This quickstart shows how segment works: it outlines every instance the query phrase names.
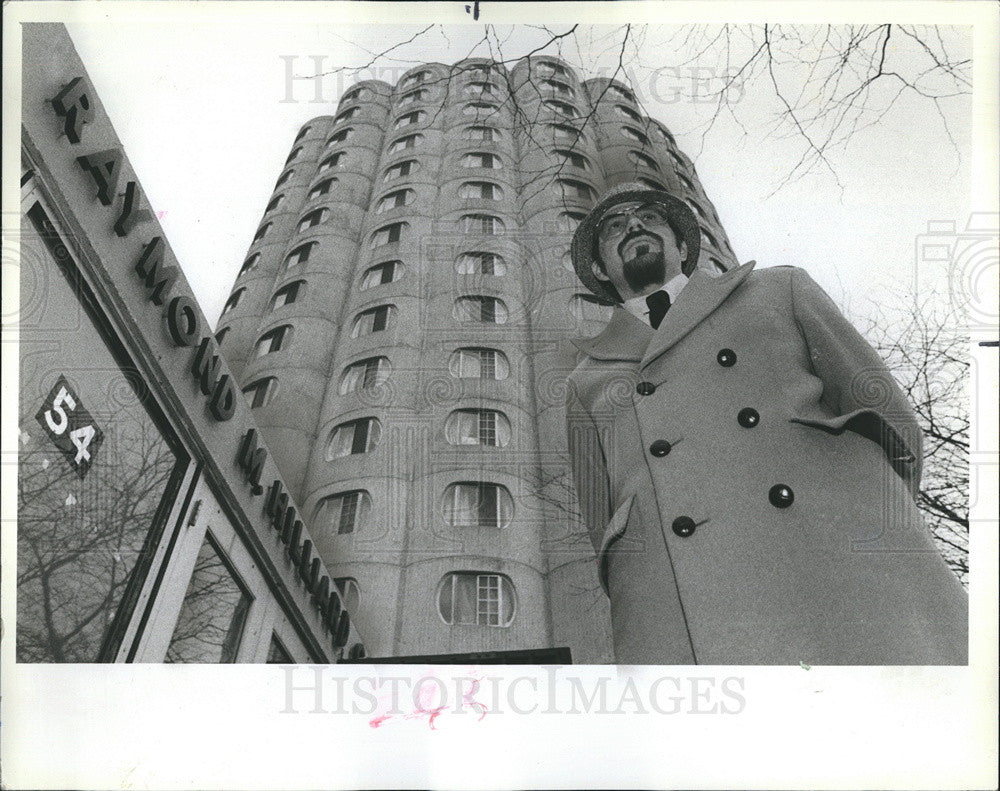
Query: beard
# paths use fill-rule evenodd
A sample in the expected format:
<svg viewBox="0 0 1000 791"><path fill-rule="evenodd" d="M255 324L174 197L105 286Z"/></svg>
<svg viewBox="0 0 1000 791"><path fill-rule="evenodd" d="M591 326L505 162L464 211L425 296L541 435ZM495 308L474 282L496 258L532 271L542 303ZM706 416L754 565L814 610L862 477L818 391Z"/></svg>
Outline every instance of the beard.
<svg viewBox="0 0 1000 791"><path fill-rule="evenodd" d="M662 285L666 276L664 257L662 251L653 251L640 254L634 258L624 262L623 269L623 277L633 291L641 292L651 285Z"/></svg>

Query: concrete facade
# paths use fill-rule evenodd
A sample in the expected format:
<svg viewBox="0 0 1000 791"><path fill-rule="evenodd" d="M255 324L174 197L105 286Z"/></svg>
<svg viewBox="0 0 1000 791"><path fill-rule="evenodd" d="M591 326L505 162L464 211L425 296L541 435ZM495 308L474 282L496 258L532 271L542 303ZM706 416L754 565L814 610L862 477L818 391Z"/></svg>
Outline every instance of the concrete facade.
<svg viewBox="0 0 1000 791"><path fill-rule="evenodd" d="M624 181L642 180L688 199L704 227L700 266L725 271L737 261L689 158L678 150L666 125L645 117L626 86L604 79L583 80L558 58L532 57L508 69L485 60L421 64L395 84L360 82L343 95L335 115L314 118L299 131L247 257L217 329L221 349L244 389L274 378L274 398L253 410L276 463L305 516L320 555L336 578L355 580L359 594L353 614L371 657L570 646L575 663L612 662L607 601L598 584L592 548L579 520L566 451L563 405L565 378L575 363L566 339L599 333L610 309L594 303L573 273L567 250L574 227L604 190ZM295 301L272 309L276 294L298 281ZM347 372L351 365L376 359L361 376ZM359 420L369 434L339 430Z"/></svg>

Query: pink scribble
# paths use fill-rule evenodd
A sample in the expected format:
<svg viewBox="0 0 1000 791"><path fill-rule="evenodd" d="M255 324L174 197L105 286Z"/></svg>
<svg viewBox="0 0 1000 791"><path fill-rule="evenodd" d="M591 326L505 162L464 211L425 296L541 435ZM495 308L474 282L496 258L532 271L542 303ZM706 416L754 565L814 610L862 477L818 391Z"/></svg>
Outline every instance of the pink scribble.
<svg viewBox="0 0 1000 791"><path fill-rule="evenodd" d="M430 729L437 730L436 721L439 716L448 710L447 699L442 700L439 705L432 705L436 702L438 684L421 684L416 698L414 711L405 714L383 713L372 717L369 722L370 728L377 728L395 717L404 720L422 719L426 717ZM488 711L487 706L474 698L480 687L480 679L473 675L462 680L472 681L469 689L460 692L462 704L457 707L456 713L464 711L468 707L479 714L477 721L482 721ZM382 695L380 703L386 706L387 702ZM442 686L442 691L446 698L446 687Z"/></svg>
<svg viewBox="0 0 1000 791"><path fill-rule="evenodd" d="M369 723L370 727L377 728L383 724L387 720L391 719L392 715L390 714L385 714L383 715L377 716L371 719Z"/></svg>

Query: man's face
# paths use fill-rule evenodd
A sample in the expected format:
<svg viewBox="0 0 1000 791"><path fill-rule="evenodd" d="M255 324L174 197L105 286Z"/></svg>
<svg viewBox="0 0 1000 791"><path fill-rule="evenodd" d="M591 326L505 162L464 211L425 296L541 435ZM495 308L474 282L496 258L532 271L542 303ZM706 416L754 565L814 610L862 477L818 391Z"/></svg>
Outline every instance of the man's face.
<svg viewBox="0 0 1000 791"><path fill-rule="evenodd" d="M605 268L606 275L595 261L594 275L602 280L610 280L624 300L651 293L681 272L687 249L683 241L678 245L664 208L656 203L627 202L617 205L606 213L598 228L598 254Z"/></svg>

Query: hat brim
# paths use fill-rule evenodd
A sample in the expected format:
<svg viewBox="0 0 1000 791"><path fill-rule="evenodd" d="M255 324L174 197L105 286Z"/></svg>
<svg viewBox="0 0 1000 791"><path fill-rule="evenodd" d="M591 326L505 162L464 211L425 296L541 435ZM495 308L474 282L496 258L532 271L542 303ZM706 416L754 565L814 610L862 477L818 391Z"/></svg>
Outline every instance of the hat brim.
<svg viewBox="0 0 1000 791"><path fill-rule="evenodd" d="M571 256L577 276L586 287L606 304L617 304L619 300L615 292L608 283L597 278L593 273L598 228L605 215L615 206L628 202L655 203L664 207L672 228L686 244L687 253L682 265L682 272L687 275L691 274L697 264L700 251L701 232L695 215L684 201L664 191L652 190L623 190L603 199L581 222L575 231L571 246Z"/></svg>

